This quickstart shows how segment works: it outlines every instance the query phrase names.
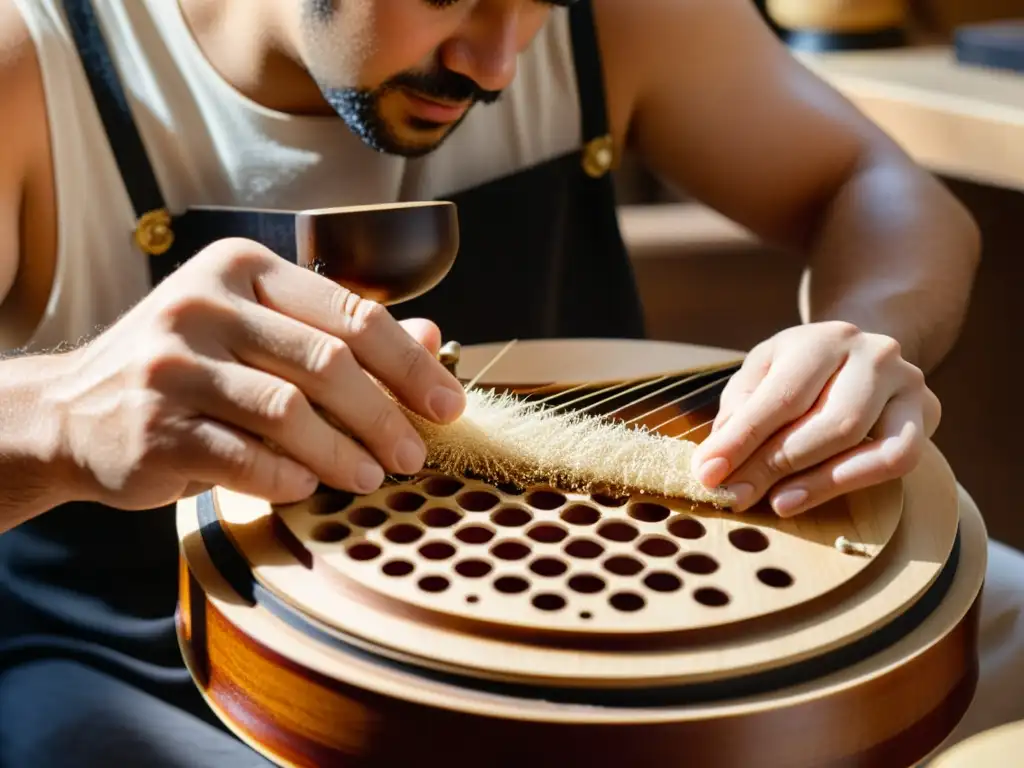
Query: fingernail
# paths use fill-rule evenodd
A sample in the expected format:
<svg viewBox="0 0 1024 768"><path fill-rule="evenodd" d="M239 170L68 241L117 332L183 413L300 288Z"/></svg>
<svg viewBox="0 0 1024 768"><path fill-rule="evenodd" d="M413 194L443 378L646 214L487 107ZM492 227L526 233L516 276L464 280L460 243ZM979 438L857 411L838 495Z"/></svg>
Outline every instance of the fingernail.
<svg viewBox="0 0 1024 768"><path fill-rule="evenodd" d="M709 460L703 463L698 470L697 475L699 480L707 487L715 487L719 485L728 477L730 470L729 462L725 458L718 457Z"/></svg>
<svg viewBox="0 0 1024 768"><path fill-rule="evenodd" d="M363 461L356 469L355 476L356 492L365 494L370 493L378 489L384 480L384 472L382 468L373 462Z"/></svg>
<svg viewBox="0 0 1024 768"><path fill-rule="evenodd" d="M738 510L745 509L752 501L755 490L752 484L743 482L732 485L726 487L726 492L734 496L735 500L734 504L734 508Z"/></svg>
<svg viewBox="0 0 1024 768"><path fill-rule="evenodd" d="M438 387L428 396L427 406L436 421L449 422L459 417L464 407L464 395L446 387Z"/></svg>
<svg viewBox="0 0 1024 768"><path fill-rule="evenodd" d="M296 467L294 472L295 486L308 496L315 492L320 483L319 477L304 467Z"/></svg>
<svg viewBox="0 0 1024 768"><path fill-rule="evenodd" d="M421 442L410 440L412 439L403 439L398 444L395 451L395 463L401 473L406 474L414 474L418 472L422 469L426 454L425 449Z"/></svg>
<svg viewBox="0 0 1024 768"><path fill-rule="evenodd" d="M799 488L792 488L784 491L776 495L773 500L772 505L778 515L783 517L788 516L804 505L808 497L808 493L805 489Z"/></svg>

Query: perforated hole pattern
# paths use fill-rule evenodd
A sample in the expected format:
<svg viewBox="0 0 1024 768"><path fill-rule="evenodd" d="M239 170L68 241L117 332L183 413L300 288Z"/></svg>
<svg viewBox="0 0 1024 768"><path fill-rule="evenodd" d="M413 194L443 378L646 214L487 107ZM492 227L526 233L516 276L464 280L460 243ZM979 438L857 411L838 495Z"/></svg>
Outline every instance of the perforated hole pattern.
<svg viewBox="0 0 1024 768"><path fill-rule="evenodd" d="M498 489L473 481L433 475L394 485L368 497L337 496L306 507L305 524L293 515L290 524L304 528L320 553L344 554L343 562L371 568L398 592L407 591L411 583L421 598L458 594L463 606L484 607L495 600L518 595L538 616L569 615L582 624L639 613L670 596L676 608L689 599L691 606L715 609L731 604L732 596L714 580L724 565L701 547L710 540L705 523L687 513L688 505L675 508L648 500L569 495L548 488ZM726 535L731 549L730 567L744 567L742 559L770 550L770 540L761 530L738 523ZM753 587L773 592L793 586L795 577L775 563L768 566L761 561L748 567Z"/></svg>

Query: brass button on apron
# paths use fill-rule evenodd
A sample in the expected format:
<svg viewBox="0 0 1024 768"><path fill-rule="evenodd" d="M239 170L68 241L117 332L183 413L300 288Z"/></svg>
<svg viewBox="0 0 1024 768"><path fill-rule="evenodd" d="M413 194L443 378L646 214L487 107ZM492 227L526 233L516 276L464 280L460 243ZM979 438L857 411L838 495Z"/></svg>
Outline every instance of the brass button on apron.
<svg viewBox="0 0 1024 768"><path fill-rule="evenodd" d="M583 156L583 168L588 175L594 178L599 178L605 174L612 168L614 160L614 147L611 135L604 135L592 140L585 145Z"/></svg>
<svg viewBox="0 0 1024 768"><path fill-rule="evenodd" d="M138 220L135 232L135 241L144 252L151 255L161 255L169 250L174 241L174 236L171 226L171 217L167 209L157 209L146 213Z"/></svg>

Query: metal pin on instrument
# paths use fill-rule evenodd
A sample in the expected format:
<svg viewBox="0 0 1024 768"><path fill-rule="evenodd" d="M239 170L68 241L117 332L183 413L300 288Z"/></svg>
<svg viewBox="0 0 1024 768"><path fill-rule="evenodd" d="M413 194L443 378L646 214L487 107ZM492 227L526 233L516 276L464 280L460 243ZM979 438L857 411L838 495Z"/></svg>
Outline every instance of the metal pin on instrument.
<svg viewBox="0 0 1024 768"><path fill-rule="evenodd" d="M457 367L460 359L461 351L461 345L456 341L450 341L443 345L440 350L438 357L439 361L452 375L457 377Z"/></svg>
<svg viewBox="0 0 1024 768"><path fill-rule="evenodd" d="M836 540L834 545L836 549L845 554L864 556L870 556L870 553L864 545L851 542L846 536L839 536Z"/></svg>
<svg viewBox="0 0 1024 768"><path fill-rule="evenodd" d="M461 354L461 345L456 341L451 341L444 344L439 351L438 360L451 374L457 377L457 369ZM513 339L506 344L476 375L473 379L464 385L464 389L468 390L474 387L480 379L510 348L516 344L517 340Z"/></svg>

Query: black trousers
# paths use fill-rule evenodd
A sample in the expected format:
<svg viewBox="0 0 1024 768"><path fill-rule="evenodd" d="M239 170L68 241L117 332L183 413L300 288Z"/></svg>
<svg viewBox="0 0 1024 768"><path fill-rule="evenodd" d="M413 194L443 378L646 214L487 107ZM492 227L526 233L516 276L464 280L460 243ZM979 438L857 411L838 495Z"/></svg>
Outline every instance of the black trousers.
<svg viewBox="0 0 1024 768"><path fill-rule="evenodd" d="M0 672L0 767L11 768L271 768L271 763L227 732L127 684L77 662L64 660L45 660L31 662Z"/></svg>

